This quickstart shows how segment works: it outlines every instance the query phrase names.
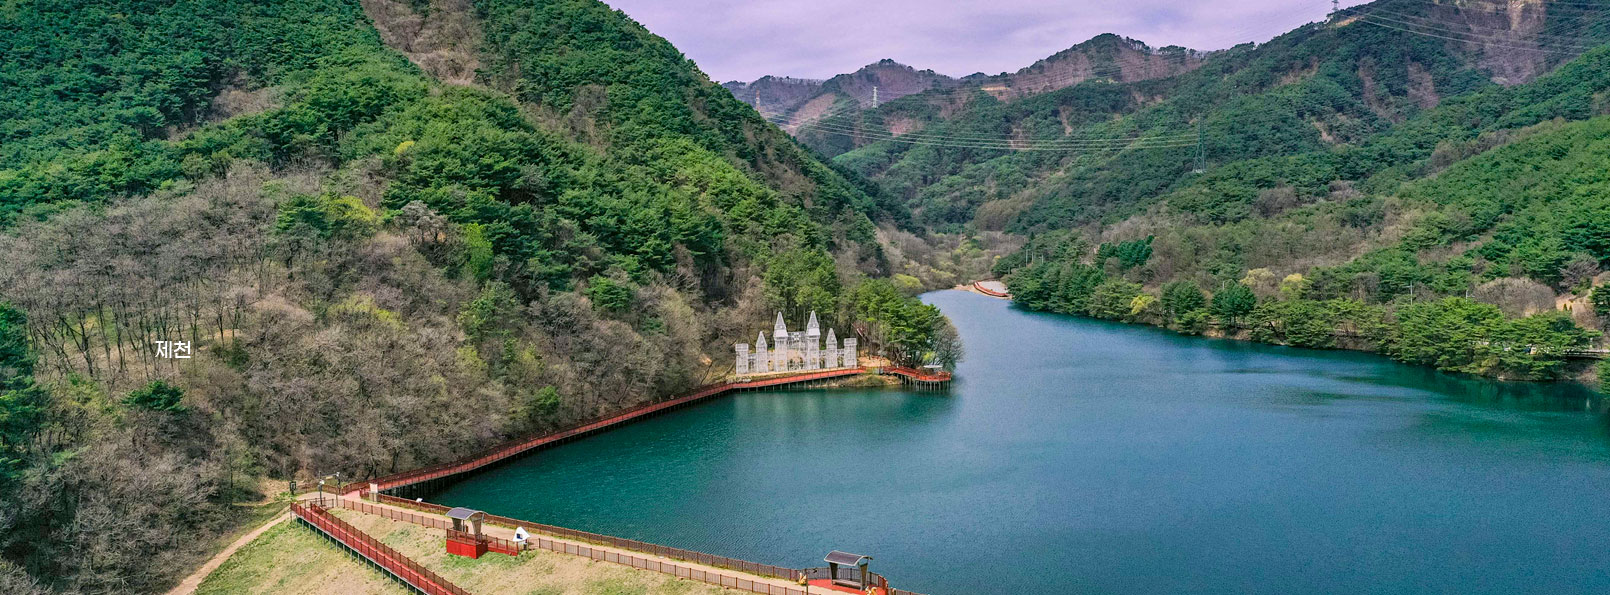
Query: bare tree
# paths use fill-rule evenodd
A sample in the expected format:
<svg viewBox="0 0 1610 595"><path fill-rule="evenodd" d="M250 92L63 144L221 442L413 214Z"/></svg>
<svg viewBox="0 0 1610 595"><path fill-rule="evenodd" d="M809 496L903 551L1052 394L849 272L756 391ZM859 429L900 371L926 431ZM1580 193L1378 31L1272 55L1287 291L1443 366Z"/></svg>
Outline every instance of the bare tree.
<svg viewBox="0 0 1610 595"><path fill-rule="evenodd" d="M1555 292L1547 286L1526 278L1507 277L1494 280L1477 286L1472 293L1472 298L1477 301L1498 306L1507 316L1518 317L1555 309Z"/></svg>

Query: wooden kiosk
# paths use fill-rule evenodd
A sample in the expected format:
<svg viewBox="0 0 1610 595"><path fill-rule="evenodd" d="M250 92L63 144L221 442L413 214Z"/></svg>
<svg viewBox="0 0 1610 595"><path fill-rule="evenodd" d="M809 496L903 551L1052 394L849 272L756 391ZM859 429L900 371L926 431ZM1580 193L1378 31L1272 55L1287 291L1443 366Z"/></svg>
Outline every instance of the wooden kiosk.
<svg viewBox="0 0 1610 595"><path fill-rule="evenodd" d="M446 553L477 559L488 551L488 544L481 534L481 526L486 513L461 507L454 507L446 513L453 523L453 528L446 531Z"/></svg>

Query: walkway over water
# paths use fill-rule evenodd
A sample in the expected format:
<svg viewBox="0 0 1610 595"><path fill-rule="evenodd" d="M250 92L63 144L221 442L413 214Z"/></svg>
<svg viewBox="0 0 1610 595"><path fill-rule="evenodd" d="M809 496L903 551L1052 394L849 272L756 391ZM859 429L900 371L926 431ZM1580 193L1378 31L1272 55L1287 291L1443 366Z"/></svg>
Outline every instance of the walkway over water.
<svg viewBox="0 0 1610 595"><path fill-rule="evenodd" d="M989 296L999 298L1009 298L1011 297L1005 284L999 281L975 281L972 286L976 292Z"/></svg>
<svg viewBox="0 0 1610 595"><path fill-rule="evenodd" d="M859 375L870 372L895 375L916 383L934 386L948 386L952 376L947 372L925 372L903 367L881 368L856 367L783 375L736 382L726 382L707 385L681 396L564 430L518 440L463 459L374 479L368 482L351 484L347 491L354 492L372 485L381 493L390 493L398 489L443 479L483 468L533 450L555 445L640 419L693 404L717 396L737 391L801 386L822 381Z"/></svg>

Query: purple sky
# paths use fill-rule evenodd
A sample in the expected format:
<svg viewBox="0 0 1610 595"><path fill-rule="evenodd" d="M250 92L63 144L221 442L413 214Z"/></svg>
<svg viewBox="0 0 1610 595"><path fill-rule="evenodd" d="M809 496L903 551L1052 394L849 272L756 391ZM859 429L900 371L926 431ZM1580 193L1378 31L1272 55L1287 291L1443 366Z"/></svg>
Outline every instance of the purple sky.
<svg viewBox="0 0 1610 595"><path fill-rule="evenodd" d="M1195 49L1220 49L1245 41L1263 41L1303 23L1321 20L1330 10L1330 0L985 0L604 0L672 42L716 81L751 80L769 74L821 78L851 71L884 58L954 76L1013 71L1098 34L1110 32L1142 40L1152 46L1181 45ZM1343 0L1344 8L1362 0Z"/></svg>

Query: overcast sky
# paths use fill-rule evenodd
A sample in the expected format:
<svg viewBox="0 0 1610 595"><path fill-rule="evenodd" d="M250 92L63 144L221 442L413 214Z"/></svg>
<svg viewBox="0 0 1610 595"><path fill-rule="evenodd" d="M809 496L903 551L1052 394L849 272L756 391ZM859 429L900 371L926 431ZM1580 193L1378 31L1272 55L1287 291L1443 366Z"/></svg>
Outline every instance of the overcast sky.
<svg viewBox="0 0 1610 595"><path fill-rule="evenodd" d="M1330 11L1330 0L750 0L604 0L673 43L716 81L751 80L770 74L824 79L886 58L953 76L1013 71L1098 34L1110 32L1142 40L1152 46L1179 45L1202 50L1220 49L1247 41L1265 41L1300 24L1320 20ZM1361 0L1348 0L1342 6L1358 4Z"/></svg>

